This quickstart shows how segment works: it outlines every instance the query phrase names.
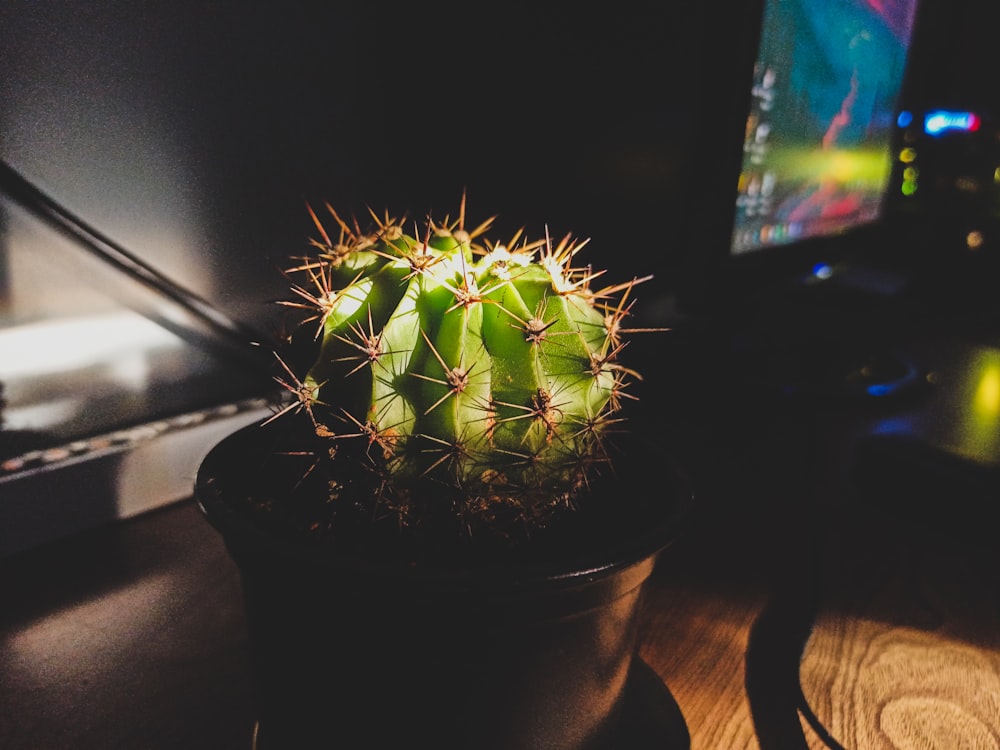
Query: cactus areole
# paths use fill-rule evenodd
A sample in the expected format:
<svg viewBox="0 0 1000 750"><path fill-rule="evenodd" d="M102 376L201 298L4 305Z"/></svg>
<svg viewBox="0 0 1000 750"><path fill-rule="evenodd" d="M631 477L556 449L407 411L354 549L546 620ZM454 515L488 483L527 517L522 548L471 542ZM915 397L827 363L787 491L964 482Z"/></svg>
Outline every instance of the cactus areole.
<svg viewBox="0 0 1000 750"><path fill-rule="evenodd" d="M308 337L313 351L301 373L278 354L279 382L293 397L272 419L291 413L307 421L324 446L315 456L359 469L326 478L329 505L353 505L376 517L390 517L400 527L417 526L437 516L450 516L465 533L485 528L505 534L515 527L542 527L558 510L574 508L595 477L612 471L613 435L620 430L622 401L635 397L626 390L639 374L621 364L634 286L646 278L600 287L601 273L576 259L587 242L571 238L527 240L519 230L508 243L494 243L484 237L493 220L466 231L464 198L457 221L428 219L408 230L404 222L372 213L372 229L362 232L356 220L347 223L328 205L326 223L309 207L318 234L311 241L313 251L287 270L295 296L282 302L299 315L292 339Z"/></svg>

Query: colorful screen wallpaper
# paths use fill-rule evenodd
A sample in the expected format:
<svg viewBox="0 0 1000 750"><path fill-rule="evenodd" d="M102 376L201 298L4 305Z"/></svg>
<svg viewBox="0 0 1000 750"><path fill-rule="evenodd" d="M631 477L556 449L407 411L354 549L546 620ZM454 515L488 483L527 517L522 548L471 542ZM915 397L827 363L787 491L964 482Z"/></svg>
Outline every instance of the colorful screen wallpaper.
<svg viewBox="0 0 1000 750"><path fill-rule="evenodd" d="M737 254L817 236L836 234L880 218L892 164L891 148L917 0L768 0L765 8L746 129L731 251Z"/></svg>

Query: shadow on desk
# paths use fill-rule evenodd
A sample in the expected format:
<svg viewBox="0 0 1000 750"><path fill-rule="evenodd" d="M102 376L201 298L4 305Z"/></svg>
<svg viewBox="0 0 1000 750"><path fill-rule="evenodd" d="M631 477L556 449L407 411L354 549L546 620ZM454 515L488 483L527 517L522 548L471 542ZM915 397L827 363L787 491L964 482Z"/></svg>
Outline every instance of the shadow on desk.
<svg viewBox="0 0 1000 750"><path fill-rule="evenodd" d="M246 639L238 577L216 535L208 528L192 503L181 503L0 561L0 588L4 593L0 634L0 745L7 750L200 748L215 750L249 748L252 734Z"/></svg>

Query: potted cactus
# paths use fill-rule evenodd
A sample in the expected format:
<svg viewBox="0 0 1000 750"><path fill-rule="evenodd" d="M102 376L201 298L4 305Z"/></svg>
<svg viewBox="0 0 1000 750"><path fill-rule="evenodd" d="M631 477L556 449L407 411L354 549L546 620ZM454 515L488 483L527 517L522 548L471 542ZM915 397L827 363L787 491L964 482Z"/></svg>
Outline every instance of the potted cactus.
<svg viewBox="0 0 1000 750"><path fill-rule="evenodd" d="M466 230L464 196L456 219L427 220L409 232L404 221L371 213L371 227L343 220L330 205L325 220L309 207L316 232L309 252L288 269L293 294L281 303L296 316L291 333L275 353L276 379L287 395L272 417L230 435L205 456L194 487L200 508L221 534L242 575L258 703L257 748L386 747L427 743L437 748L589 750L608 747L686 747L687 733L666 688L636 656L641 593L659 555L670 544L688 489L651 442L625 430L623 408L639 375L622 362L637 279L597 288L600 272L576 264L585 243L570 238L527 240L520 231L504 244L485 239L493 220Z"/></svg>

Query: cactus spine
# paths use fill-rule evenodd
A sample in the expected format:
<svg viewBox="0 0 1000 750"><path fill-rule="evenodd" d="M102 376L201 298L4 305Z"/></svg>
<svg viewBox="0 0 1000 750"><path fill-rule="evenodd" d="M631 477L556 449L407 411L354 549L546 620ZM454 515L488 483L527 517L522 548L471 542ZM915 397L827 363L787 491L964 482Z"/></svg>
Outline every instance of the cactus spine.
<svg viewBox="0 0 1000 750"><path fill-rule="evenodd" d="M298 397L286 410L307 411L318 435L331 439L335 452L351 450L373 469L378 481L380 502L405 516L414 500L413 482L430 482L453 489L461 514L496 515L499 509L514 510L522 520L540 517L556 506L570 506L598 467L609 462L608 437L621 420L619 412L630 381L639 376L619 363L633 286L646 278L595 290L592 283L603 273L574 265L577 254L588 242L572 239L526 241L519 230L509 242L500 244L482 238L494 219L466 232L464 197L457 221L429 219L410 235L401 221L372 214L374 230L365 233L326 206L340 233L333 240L312 208L308 208L319 235L310 242L316 251L287 272L303 280L292 285L295 298L282 303L309 313L300 325L313 326L320 352L303 379L278 379Z"/></svg>

